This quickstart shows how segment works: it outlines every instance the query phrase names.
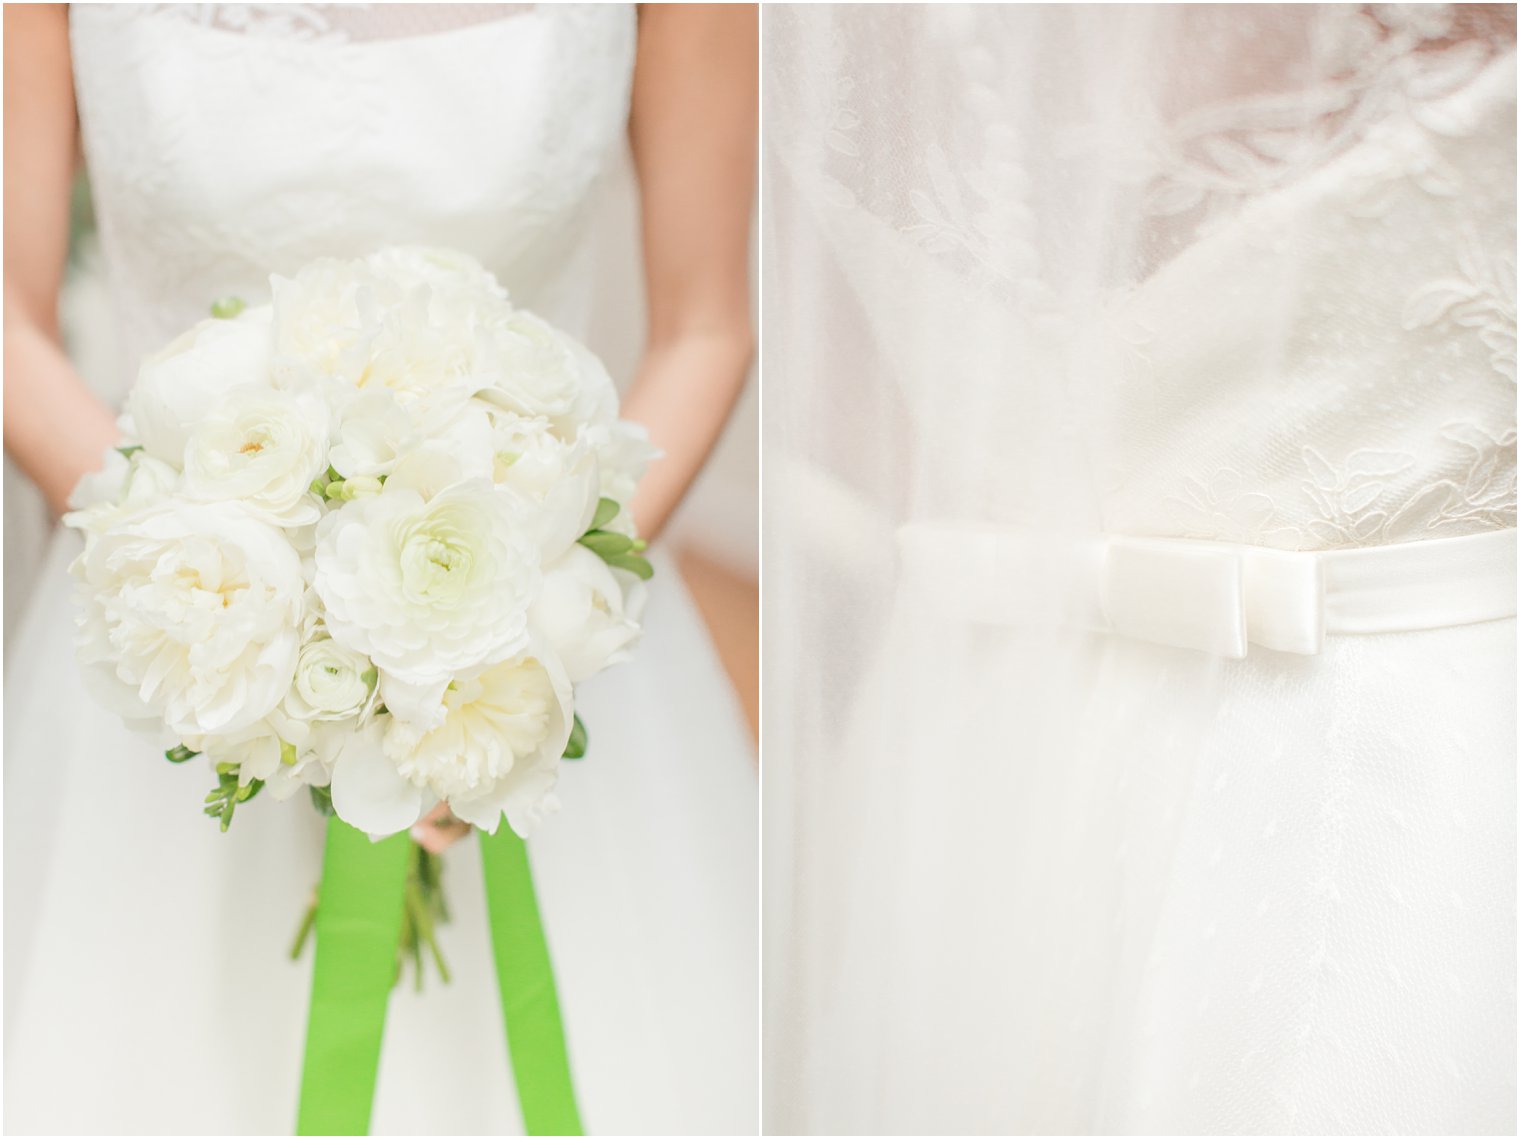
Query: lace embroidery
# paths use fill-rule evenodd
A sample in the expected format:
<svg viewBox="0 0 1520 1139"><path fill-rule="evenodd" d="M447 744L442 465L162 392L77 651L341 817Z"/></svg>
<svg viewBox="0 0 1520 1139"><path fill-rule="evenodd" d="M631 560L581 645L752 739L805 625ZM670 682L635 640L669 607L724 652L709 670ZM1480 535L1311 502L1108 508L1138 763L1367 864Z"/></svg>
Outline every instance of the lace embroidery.
<svg viewBox="0 0 1520 1139"><path fill-rule="evenodd" d="M494 21L534 9L533 4L235 4L198 3L143 5L143 11L210 29L277 40L332 44L359 43L426 35Z"/></svg>

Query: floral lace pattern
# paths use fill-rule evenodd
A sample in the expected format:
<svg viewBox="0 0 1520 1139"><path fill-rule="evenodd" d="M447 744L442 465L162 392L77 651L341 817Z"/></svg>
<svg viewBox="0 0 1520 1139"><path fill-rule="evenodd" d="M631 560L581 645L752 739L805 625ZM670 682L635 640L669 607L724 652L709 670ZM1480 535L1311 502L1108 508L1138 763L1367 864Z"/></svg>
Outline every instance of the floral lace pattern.
<svg viewBox="0 0 1520 1139"><path fill-rule="evenodd" d="M107 398L120 399L136 360L200 317L214 298L237 294L252 303L267 299L270 273L288 273L319 256L356 256L387 245L430 242L465 249L487 264L523 304L551 310L549 316L574 325L586 211L626 129L636 26L632 5L238 5L78 6L70 17L76 87L86 163L119 316L123 368Z"/></svg>
<svg viewBox="0 0 1520 1139"><path fill-rule="evenodd" d="M951 7L787 13L768 140L788 177L814 194L821 228L895 370L923 440L997 438L999 451L936 446L915 510L1023 525L1043 508L1028 505L1023 472L1043 468L1053 481L1094 480L1103 527L1115 533L1186 536L1303 549L1399 542L1515 525L1514 23L1512 9L1437 4L1267 6L1251 9L1177 5L1124 13ZM920 347L927 315L945 320L947 345L926 356Z"/></svg>
<svg viewBox="0 0 1520 1139"><path fill-rule="evenodd" d="M533 9L533 4L382 4L364 3L334 4L268 3L264 4L172 3L141 6L142 10L157 17L171 18L203 28L280 40L336 44L357 43L432 34L499 20Z"/></svg>

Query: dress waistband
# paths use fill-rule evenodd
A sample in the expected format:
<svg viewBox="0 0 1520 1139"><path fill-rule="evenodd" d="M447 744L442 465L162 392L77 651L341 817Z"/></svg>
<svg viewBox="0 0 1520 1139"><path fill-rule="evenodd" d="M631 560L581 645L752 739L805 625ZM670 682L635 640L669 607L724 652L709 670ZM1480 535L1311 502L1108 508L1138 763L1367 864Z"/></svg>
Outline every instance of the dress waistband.
<svg viewBox="0 0 1520 1139"><path fill-rule="evenodd" d="M1050 535L974 523L917 522L898 531L905 582L938 609L966 619L1014 626L1059 621L1137 639L1240 659L1252 643L1273 650L1306 654L1319 653L1327 635L1417 631L1516 616L1516 533L1514 529L1375 547L1299 552L1211 541L1113 536L1068 543Z"/></svg>

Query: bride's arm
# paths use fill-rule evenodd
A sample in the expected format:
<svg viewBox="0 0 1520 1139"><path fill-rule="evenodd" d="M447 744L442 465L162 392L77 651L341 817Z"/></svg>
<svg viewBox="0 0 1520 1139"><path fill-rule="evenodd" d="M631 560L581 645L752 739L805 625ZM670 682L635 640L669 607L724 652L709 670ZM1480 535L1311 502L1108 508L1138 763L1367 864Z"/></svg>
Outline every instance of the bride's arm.
<svg viewBox="0 0 1520 1139"><path fill-rule="evenodd" d="M58 296L67 257L70 189L74 170L76 125L65 6L5 5L4 16L4 444L9 453L40 488L54 512L61 512L78 477L100 466L105 449L117 435L112 416L77 376L63 350L58 321Z"/></svg>
<svg viewBox="0 0 1520 1139"><path fill-rule="evenodd" d="M624 405L624 415L645 425L665 455L643 479L632 509L641 534L657 535L708 457L743 385L755 340L750 320L748 251L755 167L758 104L757 12L751 5L658 4L641 7L629 133L640 191L648 318L645 356Z"/></svg>

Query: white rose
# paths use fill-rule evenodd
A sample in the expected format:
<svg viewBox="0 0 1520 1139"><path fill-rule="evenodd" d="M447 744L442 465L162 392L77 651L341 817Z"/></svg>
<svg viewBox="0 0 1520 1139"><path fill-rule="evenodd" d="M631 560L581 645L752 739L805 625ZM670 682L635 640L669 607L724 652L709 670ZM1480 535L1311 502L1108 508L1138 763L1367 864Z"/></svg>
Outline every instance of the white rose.
<svg viewBox="0 0 1520 1139"><path fill-rule="evenodd" d="M377 672L367 658L324 635L307 642L300 650L292 686L284 702L285 712L294 719L305 721L325 721L357 717L366 710L377 687Z"/></svg>
<svg viewBox="0 0 1520 1139"><path fill-rule="evenodd" d="M251 387L233 391L194 428L185 449L185 494L200 501L239 501L253 513L278 526L312 525L322 512L309 484L327 468L325 405L314 399L275 389Z"/></svg>
<svg viewBox="0 0 1520 1139"><path fill-rule="evenodd" d="M557 780L558 764L573 725L570 682L550 654L528 654L460 676L444 693L442 720L428 731L395 717L376 718L387 723L378 750L371 733L363 746L346 747L333 768L333 804L345 821L372 834L392 833L410 826L437 799L445 799L457 816L494 833L504 813L515 832L526 835L543 815L557 808L552 792Z"/></svg>
<svg viewBox="0 0 1520 1139"><path fill-rule="evenodd" d="M343 645L370 658L377 666L410 683L425 683L477 665L499 661L520 652L526 642L526 610L538 587L539 555L524 532L522 503L483 480L461 483L429 499L392 478L380 495L356 500L327 515L318 528L314 586L326 609L328 632Z"/></svg>
<svg viewBox="0 0 1520 1139"><path fill-rule="evenodd" d="M101 533L71 568L81 585L80 657L90 676L126 717L136 721L158 718L179 737L238 731L269 715L289 689L296 663L304 586L299 558L283 534L234 504L201 505L172 500Z"/></svg>
<svg viewBox="0 0 1520 1139"><path fill-rule="evenodd" d="M235 319L206 319L143 363L125 408L148 454L180 468L186 443L195 427L232 389L249 384L268 385L270 369L270 308L264 306L248 309Z"/></svg>
<svg viewBox="0 0 1520 1139"><path fill-rule="evenodd" d="M582 546L574 545L555 563L546 568L538 600L530 612L530 622L561 661L572 683L577 684L613 664L627 659L641 632L640 619L647 594L645 584L633 574L611 570L600 558Z"/></svg>

